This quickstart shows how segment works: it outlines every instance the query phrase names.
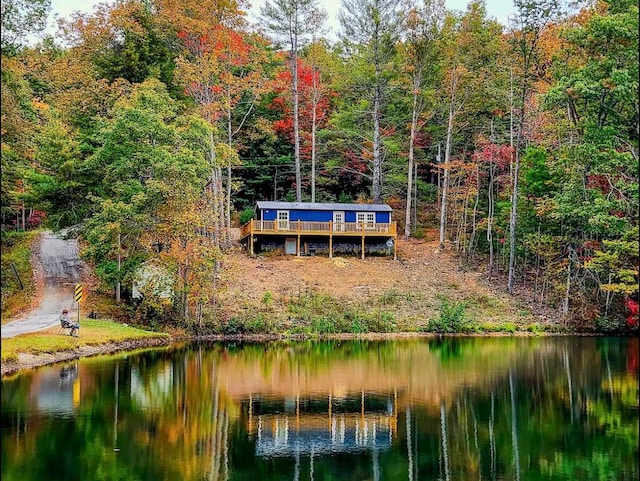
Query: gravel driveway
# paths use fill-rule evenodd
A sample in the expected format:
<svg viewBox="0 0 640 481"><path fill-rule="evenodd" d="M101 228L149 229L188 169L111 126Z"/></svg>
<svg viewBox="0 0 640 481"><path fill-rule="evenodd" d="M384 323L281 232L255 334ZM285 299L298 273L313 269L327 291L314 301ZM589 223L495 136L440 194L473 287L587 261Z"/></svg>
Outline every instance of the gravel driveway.
<svg viewBox="0 0 640 481"><path fill-rule="evenodd" d="M43 278L41 285L43 290L39 306L24 318L1 326L1 338L7 338L22 334L43 330L58 324L58 318L63 308L69 309L72 320L77 317L77 304L73 301L74 289L75 284L81 282L84 265L78 255L78 244L77 239L66 240L48 231L41 236L35 262L36 270Z"/></svg>

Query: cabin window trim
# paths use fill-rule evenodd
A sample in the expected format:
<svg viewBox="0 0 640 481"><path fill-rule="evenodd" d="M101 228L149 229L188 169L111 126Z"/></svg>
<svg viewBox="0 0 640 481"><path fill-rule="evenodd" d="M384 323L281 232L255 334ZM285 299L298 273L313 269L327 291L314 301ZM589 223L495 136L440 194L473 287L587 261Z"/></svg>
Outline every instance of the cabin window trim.
<svg viewBox="0 0 640 481"><path fill-rule="evenodd" d="M356 221L359 227L364 221L365 225L364 226L365 230L375 230L376 227L375 222L375 212L356 212Z"/></svg>

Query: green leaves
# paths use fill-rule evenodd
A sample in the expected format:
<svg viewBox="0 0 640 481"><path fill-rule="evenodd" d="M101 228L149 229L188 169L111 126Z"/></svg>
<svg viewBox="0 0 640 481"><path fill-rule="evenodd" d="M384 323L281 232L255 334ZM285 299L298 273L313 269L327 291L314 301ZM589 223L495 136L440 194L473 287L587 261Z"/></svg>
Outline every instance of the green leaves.
<svg viewBox="0 0 640 481"><path fill-rule="evenodd" d="M193 230L197 224L192 222L176 223L177 219L190 214L197 206L204 191L208 169L204 151L208 129L202 120L187 115L177 116L178 105L168 94L163 84L155 80L149 80L133 88L132 93L118 102L113 109L104 131L104 143L89 161L103 173L102 190L106 195L98 200L97 210L88 223L87 239L89 243L88 256L94 260L103 279L110 284L122 279L132 279L139 266L154 254L153 245L160 240L166 244L186 233L180 231L182 225L190 225ZM116 275L113 270L114 258L119 252L124 262ZM119 249L115 242L119 235L121 244Z"/></svg>
<svg viewBox="0 0 640 481"><path fill-rule="evenodd" d="M21 45L27 35L35 33L40 33L46 26L47 15L51 4L51 0L3 0L2 5L2 27L1 42L2 54L5 55L12 53Z"/></svg>
<svg viewBox="0 0 640 481"><path fill-rule="evenodd" d="M624 233L620 239L604 241L602 250L596 250L593 258L585 263L585 268L602 275L605 281L600 284L599 288L604 291L628 295L638 291L638 251L639 247L638 234L638 225Z"/></svg>

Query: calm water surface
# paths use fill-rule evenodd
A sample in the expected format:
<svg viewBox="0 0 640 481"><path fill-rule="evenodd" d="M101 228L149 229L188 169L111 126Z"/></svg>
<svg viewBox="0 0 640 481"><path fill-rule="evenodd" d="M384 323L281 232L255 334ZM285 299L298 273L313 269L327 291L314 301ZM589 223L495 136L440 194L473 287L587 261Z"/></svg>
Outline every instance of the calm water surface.
<svg viewBox="0 0 640 481"><path fill-rule="evenodd" d="M292 342L260 344L198 344L110 357L93 358L33 370L2 382L2 481L181 480L560 480L638 480L638 339L560 337L556 338L448 338L439 340Z"/></svg>

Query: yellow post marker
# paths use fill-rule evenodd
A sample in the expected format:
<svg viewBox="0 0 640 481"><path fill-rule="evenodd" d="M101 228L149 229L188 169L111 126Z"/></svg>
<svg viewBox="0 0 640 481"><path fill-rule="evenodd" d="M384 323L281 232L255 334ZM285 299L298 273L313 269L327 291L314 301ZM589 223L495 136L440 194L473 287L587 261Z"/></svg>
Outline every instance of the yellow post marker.
<svg viewBox="0 0 640 481"><path fill-rule="evenodd" d="M79 373L76 370L76 376L77 376L73 384L73 395L72 393L73 399L73 404L76 408L79 405L80 401L80 394L81 392L80 387L81 389Z"/></svg>

